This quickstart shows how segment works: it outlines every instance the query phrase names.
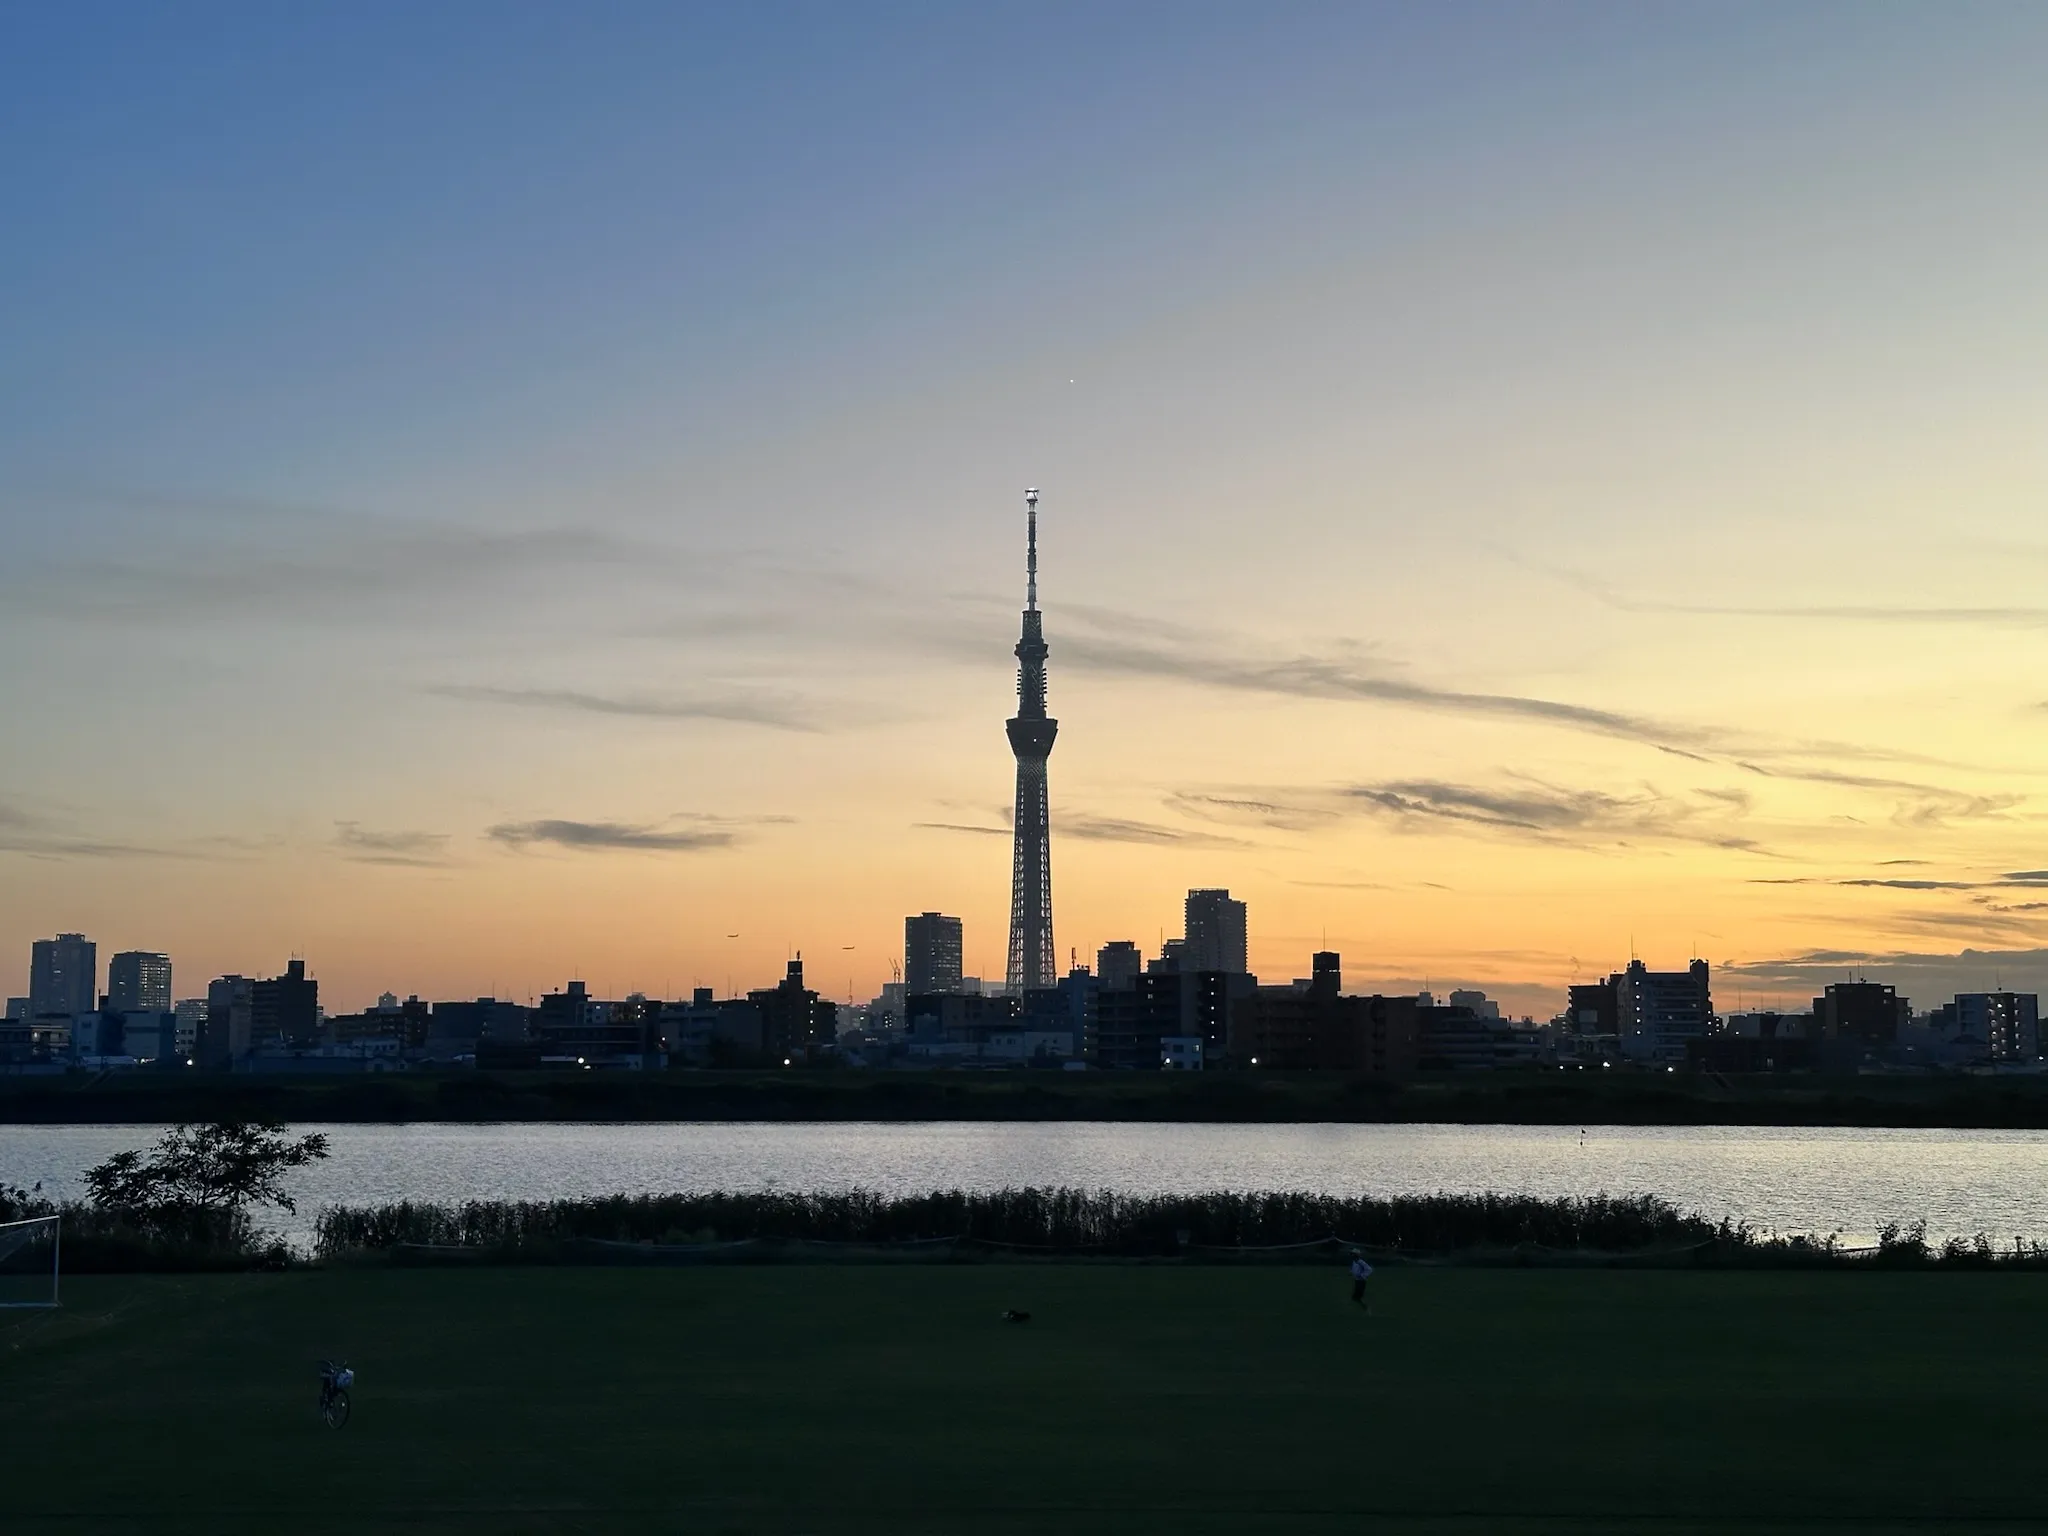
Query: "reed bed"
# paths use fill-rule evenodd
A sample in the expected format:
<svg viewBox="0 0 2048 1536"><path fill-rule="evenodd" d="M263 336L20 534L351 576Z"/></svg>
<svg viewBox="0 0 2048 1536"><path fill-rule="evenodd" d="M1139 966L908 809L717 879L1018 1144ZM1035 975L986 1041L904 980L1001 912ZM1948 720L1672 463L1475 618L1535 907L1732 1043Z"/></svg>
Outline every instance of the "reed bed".
<svg viewBox="0 0 2048 1536"><path fill-rule="evenodd" d="M404 1203L329 1209L319 1215L313 1254L322 1261L393 1252L449 1252L502 1262L559 1262L590 1258L592 1246L633 1245L708 1256L721 1248L910 1250L921 1246L961 1254L1127 1258L1317 1258L1354 1246L1379 1259L1507 1259L1525 1264L1631 1258L1754 1267L1849 1264L1982 1266L2017 1263L2048 1265L2048 1252L2035 1244L1996 1249L1983 1239L1930 1246L1921 1227L1890 1227L1877 1247L1852 1250L1833 1237L1783 1236L1687 1213L1654 1195L1601 1195L1567 1198L1477 1193L1348 1198L1293 1192L1225 1192L1156 1197L1064 1188L888 1196L871 1191L712 1193L527 1202Z"/></svg>

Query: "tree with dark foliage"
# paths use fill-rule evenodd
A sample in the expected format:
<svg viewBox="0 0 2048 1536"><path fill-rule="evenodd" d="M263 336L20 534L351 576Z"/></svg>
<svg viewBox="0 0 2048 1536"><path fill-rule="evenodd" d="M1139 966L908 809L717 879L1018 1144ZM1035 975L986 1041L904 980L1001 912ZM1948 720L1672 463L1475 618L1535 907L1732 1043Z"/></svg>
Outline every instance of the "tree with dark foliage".
<svg viewBox="0 0 2048 1536"><path fill-rule="evenodd" d="M267 1204L294 1213L297 1205L283 1184L286 1173L328 1157L327 1137L316 1132L293 1140L280 1123L222 1122L196 1126L180 1125L165 1133L151 1150L121 1152L86 1173L86 1182L93 1204L164 1224L240 1216L249 1206Z"/></svg>

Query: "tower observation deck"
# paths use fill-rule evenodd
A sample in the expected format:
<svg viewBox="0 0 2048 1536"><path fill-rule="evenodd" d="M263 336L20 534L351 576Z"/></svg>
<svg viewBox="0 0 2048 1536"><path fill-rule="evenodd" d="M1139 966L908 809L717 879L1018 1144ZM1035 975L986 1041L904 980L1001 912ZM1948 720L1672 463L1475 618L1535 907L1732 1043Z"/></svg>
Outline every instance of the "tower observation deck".
<svg viewBox="0 0 2048 1536"><path fill-rule="evenodd" d="M1056 980L1051 898L1047 764L1057 731L1057 721L1046 714L1046 647L1037 602L1036 515L1039 491L1027 489L1027 600L1015 654L1018 659L1018 710L1007 723L1007 735L1017 762L1014 827L1012 903L1007 978L1011 991L1052 986Z"/></svg>

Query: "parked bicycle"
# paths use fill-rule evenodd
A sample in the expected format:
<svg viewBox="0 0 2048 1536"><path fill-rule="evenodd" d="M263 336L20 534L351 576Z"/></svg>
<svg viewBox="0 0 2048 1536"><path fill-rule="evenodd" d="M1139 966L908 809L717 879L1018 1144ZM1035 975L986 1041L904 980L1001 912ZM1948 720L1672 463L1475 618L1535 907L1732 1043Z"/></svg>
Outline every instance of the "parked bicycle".
<svg viewBox="0 0 2048 1536"><path fill-rule="evenodd" d="M350 1412L348 1389L354 1382L355 1374L348 1365L322 1360L320 1364L320 1379L321 1385L319 1411L322 1423L332 1429L338 1429L346 1423Z"/></svg>

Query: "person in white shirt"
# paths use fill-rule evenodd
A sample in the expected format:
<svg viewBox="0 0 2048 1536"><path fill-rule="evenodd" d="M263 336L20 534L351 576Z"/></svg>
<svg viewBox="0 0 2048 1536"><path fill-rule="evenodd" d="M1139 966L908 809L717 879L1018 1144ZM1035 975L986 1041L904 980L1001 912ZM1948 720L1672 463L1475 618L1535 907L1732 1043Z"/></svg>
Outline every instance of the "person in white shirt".
<svg viewBox="0 0 2048 1536"><path fill-rule="evenodd" d="M1369 1314L1371 1309L1366 1294L1366 1282L1373 1272L1371 1266L1359 1251L1353 1250L1350 1271L1352 1282L1351 1298L1353 1303L1362 1307Z"/></svg>

